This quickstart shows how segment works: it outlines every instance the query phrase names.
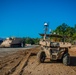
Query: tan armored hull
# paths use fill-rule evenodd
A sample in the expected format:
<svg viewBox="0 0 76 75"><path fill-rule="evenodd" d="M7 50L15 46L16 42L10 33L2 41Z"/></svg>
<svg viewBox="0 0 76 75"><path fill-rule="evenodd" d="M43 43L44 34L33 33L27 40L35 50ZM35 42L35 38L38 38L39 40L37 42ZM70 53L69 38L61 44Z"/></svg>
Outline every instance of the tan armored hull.
<svg viewBox="0 0 76 75"><path fill-rule="evenodd" d="M12 40L6 39L8 40L3 41L1 45L0 46L1 47L10 47Z"/></svg>
<svg viewBox="0 0 76 75"><path fill-rule="evenodd" d="M64 48L62 47L67 48L65 47L70 48L71 47L71 43L65 42L56 42L54 43L58 43L59 47ZM48 41L46 40L47 41L41 40L40 40L39 44L43 46L51 46L51 41L49 39Z"/></svg>

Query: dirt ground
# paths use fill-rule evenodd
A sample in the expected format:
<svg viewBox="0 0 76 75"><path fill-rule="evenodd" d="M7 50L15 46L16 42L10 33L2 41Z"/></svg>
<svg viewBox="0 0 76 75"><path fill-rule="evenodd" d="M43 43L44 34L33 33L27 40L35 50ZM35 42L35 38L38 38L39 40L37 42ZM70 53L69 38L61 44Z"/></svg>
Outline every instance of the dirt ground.
<svg viewBox="0 0 76 75"><path fill-rule="evenodd" d="M62 63L57 61L49 61L49 59L46 60L45 63L40 63L40 65L37 61L37 57L36 56L37 52L41 49L38 47L34 48L20 51L18 51L14 53L7 55L3 57L0 57L0 75L76 75L76 46L73 46L70 50L69 48L70 57L71 61L70 66L66 66Z"/></svg>

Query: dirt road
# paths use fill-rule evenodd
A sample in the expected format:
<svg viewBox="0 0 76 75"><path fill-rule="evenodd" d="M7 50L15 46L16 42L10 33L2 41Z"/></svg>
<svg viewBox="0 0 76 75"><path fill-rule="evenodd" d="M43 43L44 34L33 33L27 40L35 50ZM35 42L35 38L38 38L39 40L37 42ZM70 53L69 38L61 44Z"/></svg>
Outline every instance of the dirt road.
<svg viewBox="0 0 76 75"><path fill-rule="evenodd" d="M0 48L0 57L3 57L10 54L17 53L15 52L20 51L32 48L39 46L37 45L32 45L30 46L23 47L17 48Z"/></svg>
<svg viewBox="0 0 76 75"><path fill-rule="evenodd" d="M30 49L29 49L25 51L26 50L19 51L10 55L9 55L5 57L1 57L0 60L0 75L76 75L76 47L71 48L69 51L71 57L69 58L71 58L71 62L70 66L66 66L60 62L56 61L49 61L49 59L46 60L45 63L40 63L40 65L37 61L36 55L39 50L39 47L36 48Z"/></svg>

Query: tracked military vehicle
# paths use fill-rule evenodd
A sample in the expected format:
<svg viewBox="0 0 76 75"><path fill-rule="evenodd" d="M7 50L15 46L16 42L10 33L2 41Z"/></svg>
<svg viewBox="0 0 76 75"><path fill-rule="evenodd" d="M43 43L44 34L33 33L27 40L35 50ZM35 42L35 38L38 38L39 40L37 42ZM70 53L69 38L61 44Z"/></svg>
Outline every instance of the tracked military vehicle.
<svg viewBox="0 0 76 75"><path fill-rule="evenodd" d="M49 58L51 60L61 60L62 61L64 65L69 65L70 63L70 56L68 52L68 50L71 46L71 44L63 41L50 40L51 37L55 37L57 39L58 38L63 39L63 36L62 36L55 34L46 34L47 30L47 25L48 27L47 23L44 24L45 28L45 33L43 34L39 34L44 38L42 39L41 39L39 43L41 47L41 49L38 53L37 55L37 59L39 63L43 63L45 60L45 59Z"/></svg>
<svg viewBox="0 0 76 75"><path fill-rule="evenodd" d="M7 38L0 43L0 47L2 48L6 48L15 47L24 47L24 43L22 38L17 38L9 37L11 38Z"/></svg>

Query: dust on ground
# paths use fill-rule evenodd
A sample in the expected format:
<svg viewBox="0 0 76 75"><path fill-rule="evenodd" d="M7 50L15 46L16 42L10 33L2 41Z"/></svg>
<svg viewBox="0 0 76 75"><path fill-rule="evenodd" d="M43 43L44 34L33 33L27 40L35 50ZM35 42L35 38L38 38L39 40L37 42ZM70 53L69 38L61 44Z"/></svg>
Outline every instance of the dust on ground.
<svg viewBox="0 0 76 75"><path fill-rule="evenodd" d="M76 75L76 46L75 46L70 49L69 50L71 61L71 62L70 66L66 66L62 63L57 61L50 61L49 59L44 62L45 63L40 63L40 65L37 61L37 57L36 56L38 52L40 49L40 47L38 47L30 49L17 51L14 53L7 55L3 57L0 57L0 75Z"/></svg>

